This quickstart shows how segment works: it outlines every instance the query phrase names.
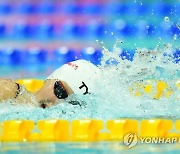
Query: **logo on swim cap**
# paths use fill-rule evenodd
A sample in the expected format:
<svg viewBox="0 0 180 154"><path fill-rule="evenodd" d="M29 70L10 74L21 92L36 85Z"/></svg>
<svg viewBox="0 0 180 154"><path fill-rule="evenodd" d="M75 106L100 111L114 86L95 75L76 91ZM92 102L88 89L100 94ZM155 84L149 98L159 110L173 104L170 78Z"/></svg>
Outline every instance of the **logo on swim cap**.
<svg viewBox="0 0 180 154"><path fill-rule="evenodd" d="M78 88L81 89L82 89L84 86L86 91L83 93L85 95L89 93L88 90L88 89L87 85L83 82L82 81L82 85Z"/></svg>
<svg viewBox="0 0 180 154"><path fill-rule="evenodd" d="M66 64L72 67L76 70L78 69L78 65L75 64L71 62L70 62Z"/></svg>

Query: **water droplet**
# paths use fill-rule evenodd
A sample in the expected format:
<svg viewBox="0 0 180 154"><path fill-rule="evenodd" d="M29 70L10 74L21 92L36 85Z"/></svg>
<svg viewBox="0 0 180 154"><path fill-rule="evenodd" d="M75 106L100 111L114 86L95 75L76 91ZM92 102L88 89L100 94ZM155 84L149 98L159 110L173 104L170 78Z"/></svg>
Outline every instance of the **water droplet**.
<svg viewBox="0 0 180 154"><path fill-rule="evenodd" d="M101 46L104 46L104 42L102 40L100 43Z"/></svg>
<svg viewBox="0 0 180 154"><path fill-rule="evenodd" d="M122 44L123 42L123 41L118 39L117 42Z"/></svg>
<svg viewBox="0 0 180 154"><path fill-rule="evenodd" d="M149 29L149 26L146 26L146 29Z"/></svg>
<svg viewBox="0 0 180 154"><path fill-rule="evenodd" d="M180 31L180 23L177 23L176 26Z"/></svg>
<svg viewBox="0 0 180 154"><path fill-rule="evenodd" d="M169 21L169 17L165 16L167 17L164 17L164 21L167 22Z"/></svg>
<svg viewBox="0 0 180 154"><path fill-rule="evenodd" d="M88 47L87 49L86 47L86 52L89 54L94 54L95 53L95 49L92 47Z"/></svg>
<svg viewBox="0 0 180 154"><path fill-rule="evenodd" d="M177 34L175 34L173 38L173 40L175 40L176 42L177 38Z"/></svg>

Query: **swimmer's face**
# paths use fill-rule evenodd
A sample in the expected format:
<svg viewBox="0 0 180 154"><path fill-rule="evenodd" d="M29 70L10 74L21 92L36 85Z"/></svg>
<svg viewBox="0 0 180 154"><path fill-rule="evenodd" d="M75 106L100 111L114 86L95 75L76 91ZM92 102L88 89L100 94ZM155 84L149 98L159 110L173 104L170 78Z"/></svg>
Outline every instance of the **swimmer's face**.
<svg viewBox="0 0 180 154"><path fill-rule="evenodd" d="M68 84L63 81L60 81L49 79L45 81L43 86L36 94L36 98L37 100L44 109L46 106L50 106L55 105L53 104L57 102L57 100L62 100L68 97L68 95L72 94L73 93L72 89L68 86Z"/></svg>

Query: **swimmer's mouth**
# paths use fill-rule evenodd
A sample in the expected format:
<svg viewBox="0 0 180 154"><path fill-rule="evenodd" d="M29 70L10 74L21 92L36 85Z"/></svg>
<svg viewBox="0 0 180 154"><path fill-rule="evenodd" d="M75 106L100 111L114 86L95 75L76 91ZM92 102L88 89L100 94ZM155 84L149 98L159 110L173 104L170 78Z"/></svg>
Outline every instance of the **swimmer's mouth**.
<svg viewBox="0 0 180 154"><path fill-rule="evenodd" d="M54 92L55 96L59 99L64 99L68 97L68 94L61 81L56 81L54 84Z"/></svg>
<svg viewBox="0 0 180 154"><path fill-rule="evenodd" d="M54 102L50 100L43 100L39 102L39 107L44 108L42 109L48 108L54 106L58 104L57 102Z"/></svg>

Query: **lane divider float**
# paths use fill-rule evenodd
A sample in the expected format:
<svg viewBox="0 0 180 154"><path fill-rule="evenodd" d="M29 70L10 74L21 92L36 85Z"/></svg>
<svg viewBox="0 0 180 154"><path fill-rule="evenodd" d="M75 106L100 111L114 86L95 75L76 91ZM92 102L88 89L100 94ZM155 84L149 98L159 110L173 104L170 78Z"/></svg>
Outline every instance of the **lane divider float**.
<svg viewBox="0 0 180 154"><path fill-rule="evenodd" d="M133 119L120 119L103 121L103 120L90 119L76 120L69 121L60 119L54 120L39 120L36 125L35 122L31 120L11 120L2 122L0 126L0 141L7 142L15 142L44 141L58 141L67 142L71 141L76 142L91 141L89 142L100 141L123 141L124 136L128 133L136 133L138 137L156 137L163 138L180 137L180 120L173 121L168 119L145 119L140 121Z"/></svg>

